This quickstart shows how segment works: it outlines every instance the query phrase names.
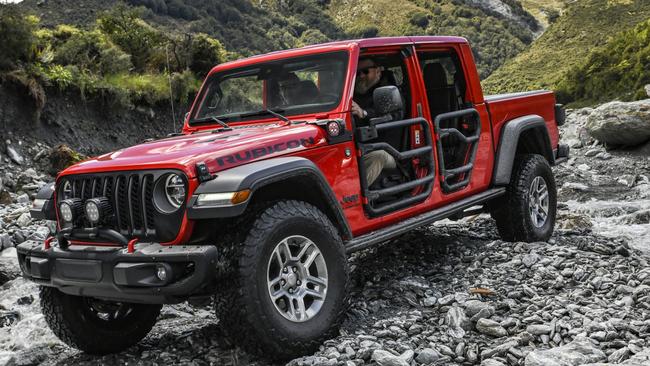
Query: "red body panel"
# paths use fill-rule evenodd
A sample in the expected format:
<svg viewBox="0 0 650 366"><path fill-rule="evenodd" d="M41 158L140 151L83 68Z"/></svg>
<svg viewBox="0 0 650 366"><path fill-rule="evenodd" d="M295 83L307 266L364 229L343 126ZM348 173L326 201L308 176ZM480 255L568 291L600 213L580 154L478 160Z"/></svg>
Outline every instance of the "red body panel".
<svg viewBox="0 0 650 366"><path fill-rule="evenodd" d="M282 58L342 50L349 51L349 63L345 86L340 104L330 112L314 115L292 116L293 121L309 121L328 118L342 118L348 130L352 130L351 104L357 59L361 49L370 53L387 53L410 47L412 52L405 60L411 82L411 111L416 111L419 103L433 132L424 86L416 51L433 50L454 50L459 56L467 84L465 100L470 101L479 112L482 126L478 149L470 183L465 189L449 194L443 194L438 179L434 184L433 192L423 203L376 218L366 216L361 200L344 208L344 214L355 237L485 190L490 187L496 150L504 123L522 115L537 114L546 120L553 148L558 145L558 132L554 117L554 95L550 92L541 92L534 95L514 96L493 101L484 99L471 50L466 40L458 37L395 37L335 42L292 50L276 52L221 64L212 69L211 74L229 69ZM214 125L189 126L189 117L183 128L184 135L142 144L97 157L78 164L63 171L60 175L129 170L170 168L182 170L188 177L190 183L188 199L198 185L195 169L195 163L205 162L212 173L250 162L285 155L301 156L313 161L323 173L338 199L354 195L363 196L359 179L358 158L354 141L329 145L325 136L325 131L320 127L307 123L288 126L274 118L269 118L230 124L234 131L214 133L207 131L219 127ZM171 244L185 243L191 236L193 222L184 217L182 227L177 238ZM353 152L348 158L346 148Z"/></svg>

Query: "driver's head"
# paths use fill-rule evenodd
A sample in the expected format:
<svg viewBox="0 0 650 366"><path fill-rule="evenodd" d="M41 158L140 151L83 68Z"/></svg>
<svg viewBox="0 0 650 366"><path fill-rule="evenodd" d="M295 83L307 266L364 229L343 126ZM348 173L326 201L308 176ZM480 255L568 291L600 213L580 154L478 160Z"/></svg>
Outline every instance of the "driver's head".
<svg viewBox="0 0 650 366"><path fill-rule="evenodd" d="M377 84L381 78L382 67L376 63L376 62L373 58L365 56L360 58L358 63L357 70L356 80L355 85L355 92L360 94L364 94L371 88Z"/></svg>

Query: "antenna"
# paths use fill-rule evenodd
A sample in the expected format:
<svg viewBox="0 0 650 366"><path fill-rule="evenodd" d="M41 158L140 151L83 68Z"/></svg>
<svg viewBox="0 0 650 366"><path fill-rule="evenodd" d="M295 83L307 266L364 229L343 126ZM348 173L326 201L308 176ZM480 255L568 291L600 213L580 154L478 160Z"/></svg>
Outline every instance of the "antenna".
<svg viewBox="0 0 650 366"><path fill-rule="evenodd" d="M168 47L168 43L165 47L166 53L167 68L170 96L170 101L172 116L173 127L173 131L171 132L175 133L176 131L176 124L174 107L173 98L173 93L171 75Z"/></svg>

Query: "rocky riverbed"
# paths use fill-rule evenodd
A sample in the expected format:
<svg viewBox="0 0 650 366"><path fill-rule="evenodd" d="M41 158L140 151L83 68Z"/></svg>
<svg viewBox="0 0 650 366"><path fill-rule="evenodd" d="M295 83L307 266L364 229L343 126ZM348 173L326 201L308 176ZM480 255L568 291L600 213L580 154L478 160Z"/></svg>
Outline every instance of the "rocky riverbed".
<svg viewBox="0 0 650 366"><path fill-rule="evenodd" d="M584 131L592 109L573 110L562 130L564 140L572 145L572 159L555 169L559 193L559 212L556 232L548 243L511 243L500 241L489 215L483 214L454 222L446 220L411 233L381 247L355 254L351 259L353 286L352 303L339 336L326 342L316 354L291 361L291 365L522 365L650 365L650 147L608 150ZM120 354L97 357L86 355L64 345L49 331L40 312L36 285L16 277L15 245L29 238L42 238L49 232L45 222L33 222L27 213L35 190L50 179L38 163L46 154L46 146L30 143L30 147L21 146L21 165L8 151L2 154L0 197L0 258L0 365L136 364L263 365L267 363L234 347L220 331L219 322L209 308L198 308L183 304L165 307L151 334L139 344Z"/></svg>

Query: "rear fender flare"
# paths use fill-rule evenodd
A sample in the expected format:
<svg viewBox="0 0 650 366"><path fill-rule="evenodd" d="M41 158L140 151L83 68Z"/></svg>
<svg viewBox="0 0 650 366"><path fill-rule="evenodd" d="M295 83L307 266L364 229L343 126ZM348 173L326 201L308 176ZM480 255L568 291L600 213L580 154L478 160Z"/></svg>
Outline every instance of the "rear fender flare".
<svg viewBox="0 0 650 366"><path fill-rule="evenodd" d="M534 139L538 151L533 151L545 157L552 166L554 163L554 155L552 149L549 135L545 120L540 115L526 115L507 122L502 129L495 161L493 180L493 186L500 186L509 184L516 154L517 154L522 134L526 132L534 132L530 135L527 134L527 138Z"/></svg>

